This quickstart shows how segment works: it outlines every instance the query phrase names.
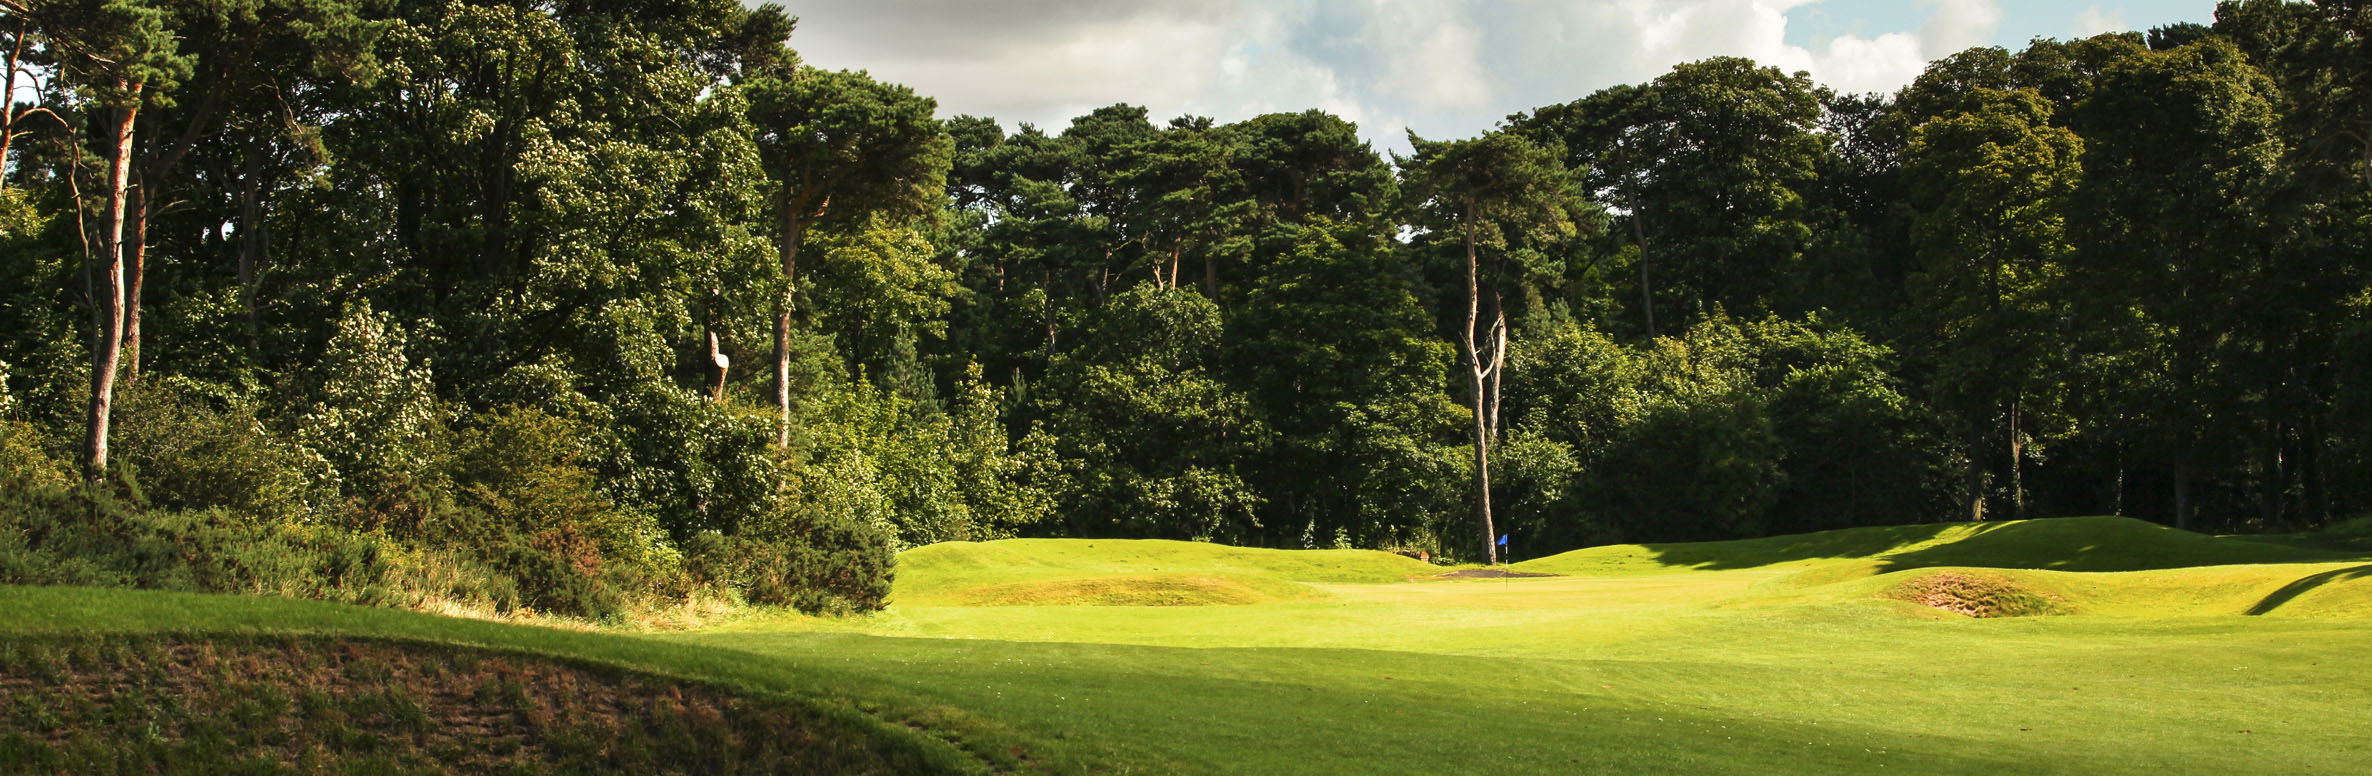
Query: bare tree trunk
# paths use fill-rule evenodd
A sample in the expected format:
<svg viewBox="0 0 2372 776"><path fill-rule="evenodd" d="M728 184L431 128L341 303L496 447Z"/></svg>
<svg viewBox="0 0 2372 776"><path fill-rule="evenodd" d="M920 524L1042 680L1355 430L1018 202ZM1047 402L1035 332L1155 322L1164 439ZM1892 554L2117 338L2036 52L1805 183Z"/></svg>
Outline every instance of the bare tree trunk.
<svg viewBox="0 0 2372 776"><path fill-rule="evenodd" d="M156 207L162 203L159 195L169 175L199 140L225 93L226 86L240 70L238 66L250 60L257 39L250 37L247 48L239 57L230 58L233 68L217 74L212 87L202 94L188 113L177 138L169 141L161 136L152 138L152 147L162 144L160 153L137 171L137 192L132 201L127 246L130 252L125 269L128 286L125 294L122 361L126 380L137 380L141 370L142 318L148 227Z"/></svg>
<svg viewBox="0 0 2372 776"><path fill-rule="evenodd" d="M2019 431L2019 417L2022 410L2022 394L2014 394L2005 420L2009 457L2013 519L2026 519L2026 502L2023 489L2023 458L2024 446Z"/></svg>
<svg viewBox="0 0 2372 776"><path fill-rule="evenodd" d="M7 176L13 141L17 134L15 127L18 116L13 99L20 72L19 68L25 40L29 33L30 20L20 17L19 27L11 41L11 47L5 63L5 90L0 92L0 193L7 189Z"/></svg>
<svg viewBox="0 0 2372 776"><path fill-rule="evenodd" d="M1488 369L1489 440L1494 447L1500 436L1502 399L1501 381L1508 340L1508 328L1505 313L1497 292L1493 293L1495 317L1491 338L1491 365Z"/></svg>
<svg viewBox="0 0 2372 776"><path fill-rule="evenodd" d="M1967 519L1972 522L1985 520L1983 484L1984 479L1981 464L1983 457L1983 432L1979 430L1973 430L1968 440L1964 512ZM1974 428L1982 429L1984 425L1978 424Z"/></svg>
<svg viewBox="0 0 2372 776"><path fill-rule="evenodd" d="M129 105L120 109L113 131L113 153L109 173L109 197L101 241L103 268L99 297L93 301L94 324L92 388L83 463L87 480L95 483L104 481L108 463L108 442L114 384L121 354L124 319L124 263L123 228L126 218L134 130L143 85L118 81L117 88L131 95Z"/></svg>
<svg viewBox="0 0 2372 776"><path fill-rule="evenodd" d="M2123 516L2123 506L2125 487L2126 469L2127 469L2124 451L2120 445L2116 458L2116 465L2114 477L2111 483L2112 495L2111 516Z"/></svg>
<svg viewBox="0 0 2372 776"><path fill-rule="evenodd" d="M1206 297L1216 301L1218 297L1216 266L1216 252L1206 249L1205 253L1203 285Z"/></svg>
<svg viewBox="0 0 2372 776"><path fill-rule="evenodd" d="M1467 318L1461 333L1470 373L1473 393L1474 471L1477 516L1483 535L1486 561L1494 565L1499 561L1492 515L1489 467L1489 450L1492 436L1489 419L1486 381L1491 375L1484 365L1477 343L1475 329L1480 317L1480 295L1477 248L1472 221L1476 208L1474 196L1468 196L1464 237L1467 258L1466 275L1469 306Z"/></svg>
<svg viewBox="0 0 2372 776"><path fill-rule="evenodd" d="M1638 250L1637 260L1642 309L1647 337L1652 340L1658 335L1653 309L1648 247L1643 228L1643 215L1638 203L1635 186L1626 174L1625 179L1625 189L1630 208L1630 220L1634 235L1634 240Z"/></svg>
<svg viewBox="0 0 2372 776"><path fill-rule="evenodd" d="M708 353L710 365L713 369L710 394L713 402L721 402L728 374L730 363L729 357L721 350L719 337L712 327L707 333Z"/></svg>
<svg viewBox="0 0 2372 776"><path fill-rule="evenodd" d="M1100 307L1106 301L1111 269L1110 271L1109 265L1111 261L1113 250L1106 248L1103 255L1103 261L1099 267L1097 272L1091 279L1093 285L1096 304Z"/></svg>
<svg viewBox="0 0 2372 776"><path fill-rule="evenodd" d="M1173 242L1170 265L1164 290L1172 290L1178 288L1180 266L1182 261L1183 244L1182 240Z"/></svg>
<svg viewBox="0 0 2372 776"><path fill-rule="evenodd" d="M1486 425L1482 398L1483 382L1478 369L1474 382L1475 395L1474 448L1474 472L1477 515L1483 535L1486 561L1496 566L1498 560L1495 529L1492 517L1489 464L1489 432Z"/></svg>
<svg viewBox="0 0 2372 776"><path fill-rule="evenodd" d="M777 410L777 447L787 447L790 438L791 400L789 360L790 352L792 290L786 287L783 293L775 324L774 349L774 372Z"/></svg>
<svg viewBox="0 0 2372 776"><path fill-rule="evenodd" d="M790 439L791 403L790 368L790 342L793 306L795 299L795 266L806 224L796 217L796 202L786 200L781 218L781 231L778 247L784 285L775 323L774 362L776 401L778 410L777 429L777 447L787 447Z"/></svg>
<svg viewBox="0 0 2372 776"><path fill-rule="evenodd" d="M127 255L124 263L123 340L121 355L121 367L124 381L137 382L141 371L140 353L142 337L141 314L146 264L147 230L150 215L152 183L141 174L136 191L129 198L124 245Z"/></svg>
<svg viewBox="0 0 2372 776"><path fill-rule="evenodd" d="M255 298L258 292L258 273L268 246L261 205L263 156L252 140L243 155L241 175L238 187L237 279L240 288L247 343L251 353L260 357L260 311Z"/></svg>
<svg viewBox="0 0 2372 776"><path fill-rule="evenodd" d="M1041 303L1040 313L1046 335L1045 352L1050 359L1058 351L1058 336L1057 321L1054 315L1052 295L1054 288L1051 272L1042 272L1040 286L1046 293L1040 295Z"/></svg>

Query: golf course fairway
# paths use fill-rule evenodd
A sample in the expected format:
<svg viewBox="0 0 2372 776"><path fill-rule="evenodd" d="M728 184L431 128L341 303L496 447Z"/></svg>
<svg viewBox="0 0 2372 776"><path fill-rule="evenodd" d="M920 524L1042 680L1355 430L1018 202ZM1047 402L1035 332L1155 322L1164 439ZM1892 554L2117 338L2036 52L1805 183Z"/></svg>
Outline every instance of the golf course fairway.
<svg viewBox="0 0 2372 776"><path fill-rule="evenodd" d="M1735 542L1595 547L1515 564L1509 577L1440 578L1448 569L1381 552L1259 550L1165 541L1031 540L931 545L901 555L891 608L869 616L827 619L768 613L688 632L566 631L289 600L64 588L0 588L0 687L26 693L26 674L110 665L107 655L199 643L237 643L293 652L370 647L544 662L636 682L683 682L777 707L822 746L814 767L881 771L1143 773L2364 773L2372 764L2372 552L2185 533L2119 517L1869 528ZM9 739L16 754L74 737L70 730ZM11 699L9 732L27 729L27 703Z"/></svg>

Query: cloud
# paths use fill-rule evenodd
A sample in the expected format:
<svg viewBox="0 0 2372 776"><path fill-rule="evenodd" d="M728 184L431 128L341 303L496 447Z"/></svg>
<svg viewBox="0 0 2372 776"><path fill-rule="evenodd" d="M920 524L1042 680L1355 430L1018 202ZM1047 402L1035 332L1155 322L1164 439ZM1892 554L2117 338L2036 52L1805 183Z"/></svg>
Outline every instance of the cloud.
<svg viewBox="0 0 2372 776"><path fill-rule="evenodd" d="M805 4L791 10L802 18L791 43L807 62L824 67L868 70L880 78L906 84L939 100L943 115L962 113L993 116L1009 122L1034 122L1056 131L1092 108L1120 102L1161 106L1179 105L1211 92L1232 26L1242 17L1242 8L1226 2L1107 2L1103 0L1026 0L992 3L921 0L857 0Z"/></svg>
<svg viewBox="0 0 2372 776"><path fill-rule="evenodd" d="M824 0L792 8L802 19L794 44L810 62L826 67L861 68L939 98L943 114L969 113L1058 129L1091 108L1118 102L1146 105L1157 118L1192 113L1232 121L1268 112L1322 108L1357 123L1380 146L1401 148L1403 126L1433 137L1473 135L1511 113L1581 97L1610 85L1648 81L1679 63L1720 55L1745 56L1847 91L1892 91L1913 79L1928 61L1992 40L2004 16L1995 0L1920 0L1925 22L1917 28L1840 35L1799 45L1788 41L1789 11L1819 5L1821 0L1103 0Z"/></svg>
<svg viewBox="0 0 2372 776"><path fill-rule="evenodd" d="M2078 39L2091 37L2102 33L2126 31L2133 28L2124 20L2122 7L2103 10L2099 5L2094 5L2077 14L2069 30L2070 37Z"/></svg>
<svg viewBox="0 0 2372 776"><path fill-rule="evenodd" d="M2002 12L1995 0L1921 0L1920 5L1937 8L1921 28L1919 36L1924 50L1930 59L1938 59L1967 48L1991 44L2002 20Z"/></svg>

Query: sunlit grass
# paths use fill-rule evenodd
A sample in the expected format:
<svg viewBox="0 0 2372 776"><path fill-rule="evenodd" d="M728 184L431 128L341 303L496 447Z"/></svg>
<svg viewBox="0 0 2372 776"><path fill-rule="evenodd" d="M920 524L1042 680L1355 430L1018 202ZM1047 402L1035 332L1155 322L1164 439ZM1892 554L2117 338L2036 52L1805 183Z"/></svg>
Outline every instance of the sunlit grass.
<svg viewBox="0 0 2372 776"><path fill-rule="evenodd" d="M349 632L567 654L799 696L868 716L936 719L933 736L1004 750L1024 770L1093 772L1426 773L1666 772L1841 773L2355 772L2372 754L2358 714L2372 694L2372 556L2303 542L2267 543L2180 533L2129 520L2095 518L1996 524L1894 527L1729 543L1596 548L1517 565L1562 577L1432 581L1439 569L1384 553L1263 551L1174 542L1027 541L935 546L906 553L890 610L863 619L755 616L704 630L652 635L570 633L293 602L90 591L0 590L0 610L16 614L0 630L249 629ZM2050 616L1975 619L1921 604L1915 593L1940 586L2045 604Z"/></svg>

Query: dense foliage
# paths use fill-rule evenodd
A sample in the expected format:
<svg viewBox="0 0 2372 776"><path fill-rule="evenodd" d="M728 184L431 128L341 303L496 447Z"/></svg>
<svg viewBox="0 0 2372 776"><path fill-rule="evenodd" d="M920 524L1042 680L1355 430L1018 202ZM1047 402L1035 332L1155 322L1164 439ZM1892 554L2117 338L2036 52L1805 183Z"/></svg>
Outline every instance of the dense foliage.
<svg viewBox="0 0 2372 776"><path fill-rule="evenodd" d="M0 482L14 506L0 542L0 580L299 590L330 562L454 598L598 616L714 593L822 610L881 606L897 548L1017 535L1186 538L1283 547L1391 547L1481 558L1493 533L1516 533L1527 555L1600 542L1718 538L1939 519L2117 513L2221 530L2306 527L2372 508L2372 114L2372 21L2352 3L2225 2L2215 23L1954 54L1896 95L1842 95L1745 59L1719 58L1519 115L1478 139L1411 139L1412 155L1388 160L1323 111L1155 123L1142 108L1112 105L1053 130L954 116L904 87L799 64L783 12L720 0L551 3L498 0L0 0L10 80L0 198ZM191 547L174 559L120 546L163 536Z"/></svg>

